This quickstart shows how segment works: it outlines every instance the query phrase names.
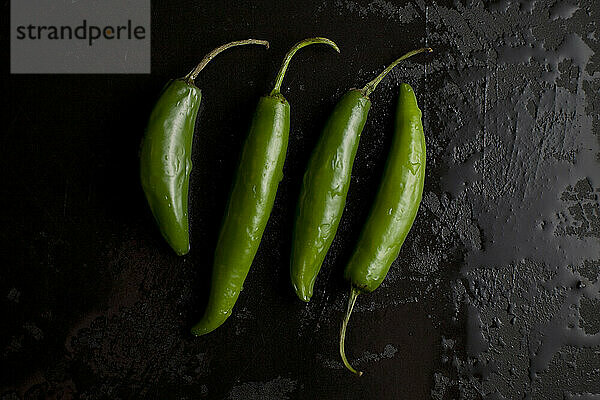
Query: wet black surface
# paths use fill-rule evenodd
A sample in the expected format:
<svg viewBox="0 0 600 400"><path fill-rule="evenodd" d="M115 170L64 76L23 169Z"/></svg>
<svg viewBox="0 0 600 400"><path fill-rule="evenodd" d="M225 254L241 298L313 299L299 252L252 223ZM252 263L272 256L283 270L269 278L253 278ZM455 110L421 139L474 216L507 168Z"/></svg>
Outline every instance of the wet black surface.
<svg viewBox="0 0 600 400"><path fill-rule="evenodd" d="M327 0L315 3L285 2L200 4L192 1L154 2L152 24L152 76L8 76L8 51L3 54L5 128L0 135L0 316L0 398L294 399L298 398L351 399L595 399L600 398L600 243L599 162L600 106L599 3L593 0L578 1L412 2ZM201 314L209 282L212 251L238 154L257 98L269 91L283 55L295 41L316 35L330 37L342 48L339 56L323 45L299 51L284 82L284 93L292 107L292 127L285 173L269 225L234 315L215 334L193 339L188 328ZM373 107L361 141L344 219L308 306L296 299L289 283L288 266L292 218L304 166L330 110L346 89L363 85L398 55L425 44L435 48L435 55L417 57L398 68L372 95ZM346 340L350 359L367 374L358 380L343 370L337 353L337 337L348 289L341 275L381 175L391 134L398 83L407 82L414 86L423 112L428 149L428 170L422 207L399 258L379 290L358 300ZM147 207L138 180L137 152L148 113L166 80L185 74L208 51L221 43L249 37L271 40L271 50L247 47L224 52L197 80L203 91L203 107L196 126L191 191L192 252L184 258L177 258L162 240Z"/></svg>

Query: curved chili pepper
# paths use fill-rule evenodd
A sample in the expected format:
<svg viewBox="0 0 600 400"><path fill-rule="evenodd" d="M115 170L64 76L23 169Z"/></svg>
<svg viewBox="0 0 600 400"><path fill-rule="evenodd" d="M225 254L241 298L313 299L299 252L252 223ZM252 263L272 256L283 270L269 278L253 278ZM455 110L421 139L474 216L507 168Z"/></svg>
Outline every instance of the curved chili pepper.
<svg viewBox="0 0 600 400"><path fill-rule="evenodd" d="M305 173L297 210L292 246L290 272L292 284L298 297L307 303L312 296L315 280L336 233L344 209L350 182L352 168L359 142L360 136L366 122L371 103L369 96L375 89L381 80L400 62L412 56L432 49L418 49L405 54L389 66L379 75L361 90L353 89L344 95L335 107L312 154Z"/></svg>
<svg viewBox="0 0 600 400"><path fill-rule="evenodd" d="M281 85L290 61L297 50L308 45L322 43L330 45L339 52L337 45L329 39L321 38L310 38L297 43L287 54L279 71L274 88L268 96L261 97L254 115L244 147L215 251L211 289L207 306L203 317L192 329L193 335L204 335L218 328L231 314L256 253L273 206L278 185L283 176L283 167L287 149L290 121L290 106L280 91Z"/></svg>
<svg viewBox="0 0 600 400"><path fill-rule="evenodd" d="M381 183L369 216L363 229L353 255L345 270L345 278L351 282L351 292L347 310L340 333L340 353L345 366L354 373L360 376L363 372L357 372L346 359L344 348L345 331L358 294L371 292L379 286L387 274L392 263L397 258L403 243L413 224L421 201L425 175L426 159L426 148L421 117L422 113L418 107L414 91L408 84L401 84L399 100L397 108L395 132Z"/></svg>
<svg viewBox="0 0 600 400"><path fill-rule="evenodd" d="M201 100L201 90L193 83L201 71L218 53L235 46L254 44L269 46L268 41L249 39L229 43L214 49L185 77L170 81L163 90L151 113L141 148L140 159L140 175L142 186L151 210L165 239L178 255L186 255L189 251L188 200L189 177L192 167L191 155L194 127Z"/></svg>

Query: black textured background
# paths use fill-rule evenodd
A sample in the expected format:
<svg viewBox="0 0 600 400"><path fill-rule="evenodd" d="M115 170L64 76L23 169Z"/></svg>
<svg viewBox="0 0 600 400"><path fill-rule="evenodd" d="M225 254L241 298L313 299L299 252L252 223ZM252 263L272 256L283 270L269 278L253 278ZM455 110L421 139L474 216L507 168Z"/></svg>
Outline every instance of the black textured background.
<svg viewBox="0 0 600 400"><path fill-rule="evenodd" d="M599 165L600 106L599 3L593 0L410 1L325 0L316 2L154 1L152 11L152 75L8 75L8 0L2 3L2 106L5 121L0 140L0 399L313 399L600 399L600 251ZM269 225L233 316L222 328L207 337L193 338L188 329L202 313L210 277L212 253L237 157L257 98L270 90L283 55L297 40L318 34L338 42L341 55L322 45L301 49L291 65L282 90L292 106L292 125L285 173ZM391 134L398 83L405 81L414 86L423 113L428 149L428 170L422 208L398 260L379 291L360 297L350 325L347 346L350 359L367 373L359 380L342 369L337 350L337 336L348 291L341 274L380 178ZM360 143L344 219L318 280L315 296L308 306L296 299L289 283L288 264L292 218L304 166L329 112L346 89L361 86L401 53L426 44L436 49L434 55L416 57L397 68L372 96L372 111ZM178 259L163 241L147 208L138 180L137 151L152 104L167 79L184 75L208 51L221 43L251 37L271 40L271 50L248 46L223 53L197 79L203 91L203 106L196 125L190 204L192 252Z"/></svg>

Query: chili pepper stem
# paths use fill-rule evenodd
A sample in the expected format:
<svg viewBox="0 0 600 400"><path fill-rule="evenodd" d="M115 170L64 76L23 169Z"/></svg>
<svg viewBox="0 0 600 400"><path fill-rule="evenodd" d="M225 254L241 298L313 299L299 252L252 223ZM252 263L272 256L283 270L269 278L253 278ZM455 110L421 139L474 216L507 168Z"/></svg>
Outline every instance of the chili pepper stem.
<svg viewBox="0 0 600 400"><path fill-rule="evenodd" d="M367 97L374 91L377 86L385 77L388 73L402 61L415 55L425 52L433 52L432 48L422 48L413 50L405 54L396 60L391 64L374 79L365 85L365 86L361 91L364 96Z"/></svg>
<svg viewBox="0 0 600 400"><path fill-rule="evenodd" d="M341 327L340 334L339 348L341 357L344 364L347 369L353 373L360 377L364 373L353 368L348 361L345 354L345 341L346 329L357 298L359 292L356 288L352 287L351 290L347 307L346 313Z"/></svg>
<svg viewBox="0 0 600 400"><path fill-rule="evenodd" d="M250 39L245 40L235 41L223 45L216 48L206 55L197 66L184 77L184 80L190 84L194 84L194 82L198 75L207 64L220 53L232 47L238 46L255 44L256 45L264 45L268 50L269 46L269 42L264 40Z"/></svg>
<svg viewBox="0 0 600 400"><path fill-rule="evenodd" d="M320 37L316 37L314 38L308 38L301 41L297 43L290 49L286 55L279 71L276 78L276 82L274 87L270 94L272 96L279 94L284 77L290 62L295 53L300 49L306 46L320 43L327 44L335 49L339 53L340 51L337 45L332 41L326 38Z"/></svg>

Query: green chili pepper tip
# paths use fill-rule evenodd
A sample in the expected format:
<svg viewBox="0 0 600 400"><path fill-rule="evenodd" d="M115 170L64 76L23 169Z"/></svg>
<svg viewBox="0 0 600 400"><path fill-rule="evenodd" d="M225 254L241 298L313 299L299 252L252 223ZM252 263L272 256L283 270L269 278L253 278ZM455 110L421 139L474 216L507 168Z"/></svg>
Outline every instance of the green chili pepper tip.
<svg viewBox="0 0 600 400"><path fill-rule="evenodd" d="M374 91L377 86L385 77L388 73L402 61L415 55L425 52L429 53L434 51L430 48L421 48L419 49L413 50L405 54L396 60L391 64L374 79L365 85L361 92L363 96L367 97Z"/></svg>
<svg viewBox="0 0 600 400"><path fill-rule="evenodd" d="M230 48L237 46L256 44L257 45L264 45L268 50L269 46L269 42L264 40L250 39L245 40L235 41L223 45L216 48L206 55L197 66L184 77L185 81L190 84L194 84L194 82L198 75L207 64L215 57L220 53Z"/></svg>
<svg viewBox="0 0 600 400"><path fill-rule="evenodd" d="M356 288L352 287L351 290L349 300L347 307L346 313L341 327L340 334L339 348L341 357L346 368L359 377L363 375L363 371L358 371L351 366L346 357L345 352L345 339L346 329L357 298L360 292Z"/></svg>
<svg viewBox="0 0 600 400"><path fill-rule="evenodd" d="M338 53L340 52L339 48L336 43L329 39L321 37L314 37L305 39L295 44L288 52L285 57L281 67L276 78L276 82L274 87L269 96L276 96L280 94L280 91L283 80L284 77L290 62L292 58L298 50L306 46L314 44L326 44L334 48Z"/></svg>

